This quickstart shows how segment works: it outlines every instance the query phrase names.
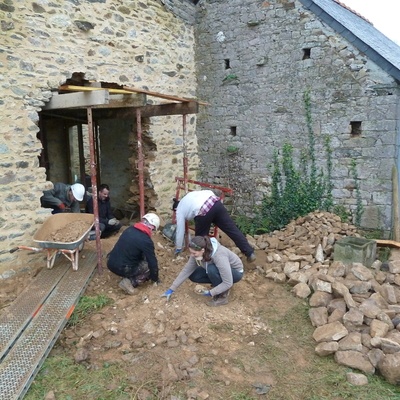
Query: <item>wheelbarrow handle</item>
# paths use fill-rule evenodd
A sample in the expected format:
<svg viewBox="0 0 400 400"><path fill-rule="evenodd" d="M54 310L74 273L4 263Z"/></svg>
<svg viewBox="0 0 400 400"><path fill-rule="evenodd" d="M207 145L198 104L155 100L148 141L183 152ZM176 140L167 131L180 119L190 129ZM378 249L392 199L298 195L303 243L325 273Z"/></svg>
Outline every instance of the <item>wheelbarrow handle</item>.
<svg viewBox="0 0 400 400"><path fill-rule="evenodd" d="M21 249L25 250L36 251L34 252L39 252L43 251L43 248L39 248L26 246L19 246L14 248L13 248L9 250L10 253L14 253L16 251Z"/></svg>

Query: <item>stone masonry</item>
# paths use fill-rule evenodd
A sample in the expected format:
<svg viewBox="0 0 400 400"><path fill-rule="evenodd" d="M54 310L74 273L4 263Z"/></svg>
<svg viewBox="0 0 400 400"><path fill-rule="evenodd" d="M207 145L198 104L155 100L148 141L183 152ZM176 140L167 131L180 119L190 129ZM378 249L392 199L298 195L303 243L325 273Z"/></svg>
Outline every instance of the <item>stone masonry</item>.
<svg viewBox="0 0 400 400"><path fill-rule="evenodd" d="M209 106L200 108L200 115L187 118L189 177L235 189L232 212L249 214L269 190L271 161L274 150L289 142L295 147L297 156L307 145L308 136L303 99L304 92L309 91L318 166L326 169L323 143L327 135L331 139L335 201L355 211L357 203L355 185L350 166L355 161L364 211L362 227L390 231L392 216L392 170L397 161L397 112L399 101L399 86L392 78L295 0L231 0L228 7L225 1L201 0L196 5L187 0L40 0L33 2L22 0L0 0L0 114L2 123L0 129L0 180L2 187L0 198L0 273L24 267L34 255L21 252L10 254L8 250L19 245L33 245L31 238L50 211L40 208L39 199L43 190L51 186L38 162L42 144L37 138L40 111L56 89L75 74L84 74L84 79L136 87L180 96L193 97L208 102ZM148 175L157 197L156 210L165 218L170 217L170 201L175 191L174 177L182 173L182 117L152 117L147 131L157 150L148 164ZM351 130L353 123L360 125L358 133Z"/></svg>
<svg viewBox="0 0 400 400"><path fill-rule="evenodd" d="M196 87L194 56L194 28L176 16L157 0L136 1L98 0L85 1L41 0L32 3L24 0L0 1L0 85L1 89L0 108L1 123L0 132L0 181L2 190L0 196L0 275L26 266L35 255L22 251L11 254L7 250L19 245L35 246L32 237L51 210L40 208L39 199L43 190L52 186L47 182L44 169L39 167L38 160L42 145L36 136L38 132L38 114L43 106L51 97L51 91L55 90L76 72L85 74L85 79L108 82L186 97L196 97ZM158 117L151 120L149 133L157 146L157 153L149 168L153 186L158 196L157 208L166 215L170 212L170 201L176 191L174 177L182 174L182 117ZM195 178L195 167L197 163L195 130L196 116L190 116L187 120L188 150L190 158L190 177ZM188 5L187 11L194 10Z"/></svg>
<svg viewBox="0 0 400 400"><path fill-rule="evenodd" d="M269 190L272 156L275 149L281 149L284 142L291 143L298 152L308 147L308 135L303 98L304 91L310 91L313 128L316 140L316 154L320 168L326 169L326 154L323 147L324 138L329 135L332 147L334 196L336 202L354 210L356 206L355 183L350 170L351 161L355 160L364 212L362 220L362 227L389 230L391 226L392 184L392 168L396 165L399 88L393 78L383 71L312 13L306 10L299 1L289 0L231 0L228 7L222 1L204 0L198 10L196 61L199 84L198 97L210 103L209 107L198 116L197 127L202 180L215 180L220 184L232 186L235 193L235 212L248 214ZM361 122L361 134L351 134L351 122Z"/></svg>

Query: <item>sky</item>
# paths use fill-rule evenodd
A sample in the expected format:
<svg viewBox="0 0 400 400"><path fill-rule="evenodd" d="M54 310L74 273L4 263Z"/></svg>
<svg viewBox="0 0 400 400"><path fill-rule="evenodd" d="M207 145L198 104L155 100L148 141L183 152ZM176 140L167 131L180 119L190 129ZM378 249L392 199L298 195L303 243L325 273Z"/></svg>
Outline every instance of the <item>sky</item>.
<svg viewBox="0 0 400 400"><path fill-rule="evenodd" d="M399 21L400 9L400 0L340 0L341 3L356 11L370 21L374 26L376 28L388 37L393 41L400 45L400 25Z"/></svg>

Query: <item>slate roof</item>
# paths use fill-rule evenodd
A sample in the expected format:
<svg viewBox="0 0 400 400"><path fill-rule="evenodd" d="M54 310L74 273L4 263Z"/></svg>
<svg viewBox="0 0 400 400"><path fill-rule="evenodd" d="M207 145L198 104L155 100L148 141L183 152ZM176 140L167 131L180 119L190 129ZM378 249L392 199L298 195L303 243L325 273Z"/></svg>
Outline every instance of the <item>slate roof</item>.
<svg viewBox="0 0 400 400"><path fill-rule="evenodd" d="M359 14L338 1L332 0L299 0L305 8L312 12L329 26L350 42L380 67L396 79L400 81L400 46L395 43L378 30L369 22Z"/></svg>

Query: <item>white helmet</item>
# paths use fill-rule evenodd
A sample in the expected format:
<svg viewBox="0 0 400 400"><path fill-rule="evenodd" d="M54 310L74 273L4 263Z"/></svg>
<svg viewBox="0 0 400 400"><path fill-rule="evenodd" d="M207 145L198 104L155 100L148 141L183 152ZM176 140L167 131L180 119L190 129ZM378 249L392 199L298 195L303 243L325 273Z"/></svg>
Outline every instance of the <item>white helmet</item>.
<svg viewBox="0 0 400 400"><path fill-rule="evenodd" d="M78 183L74 183L76 184L71 185L71 190L73 195L76 200L81 201L82 201L85 193L85 188L82 184Z"/></svg>
<svg viewBox="0 0 400 400"><path fill-rule="evenodd" d="M155 227L155 230L158 230L160 225L160 218L154 213L146 213L142 218L143 220L144 218L147 222Z"/></svg>

